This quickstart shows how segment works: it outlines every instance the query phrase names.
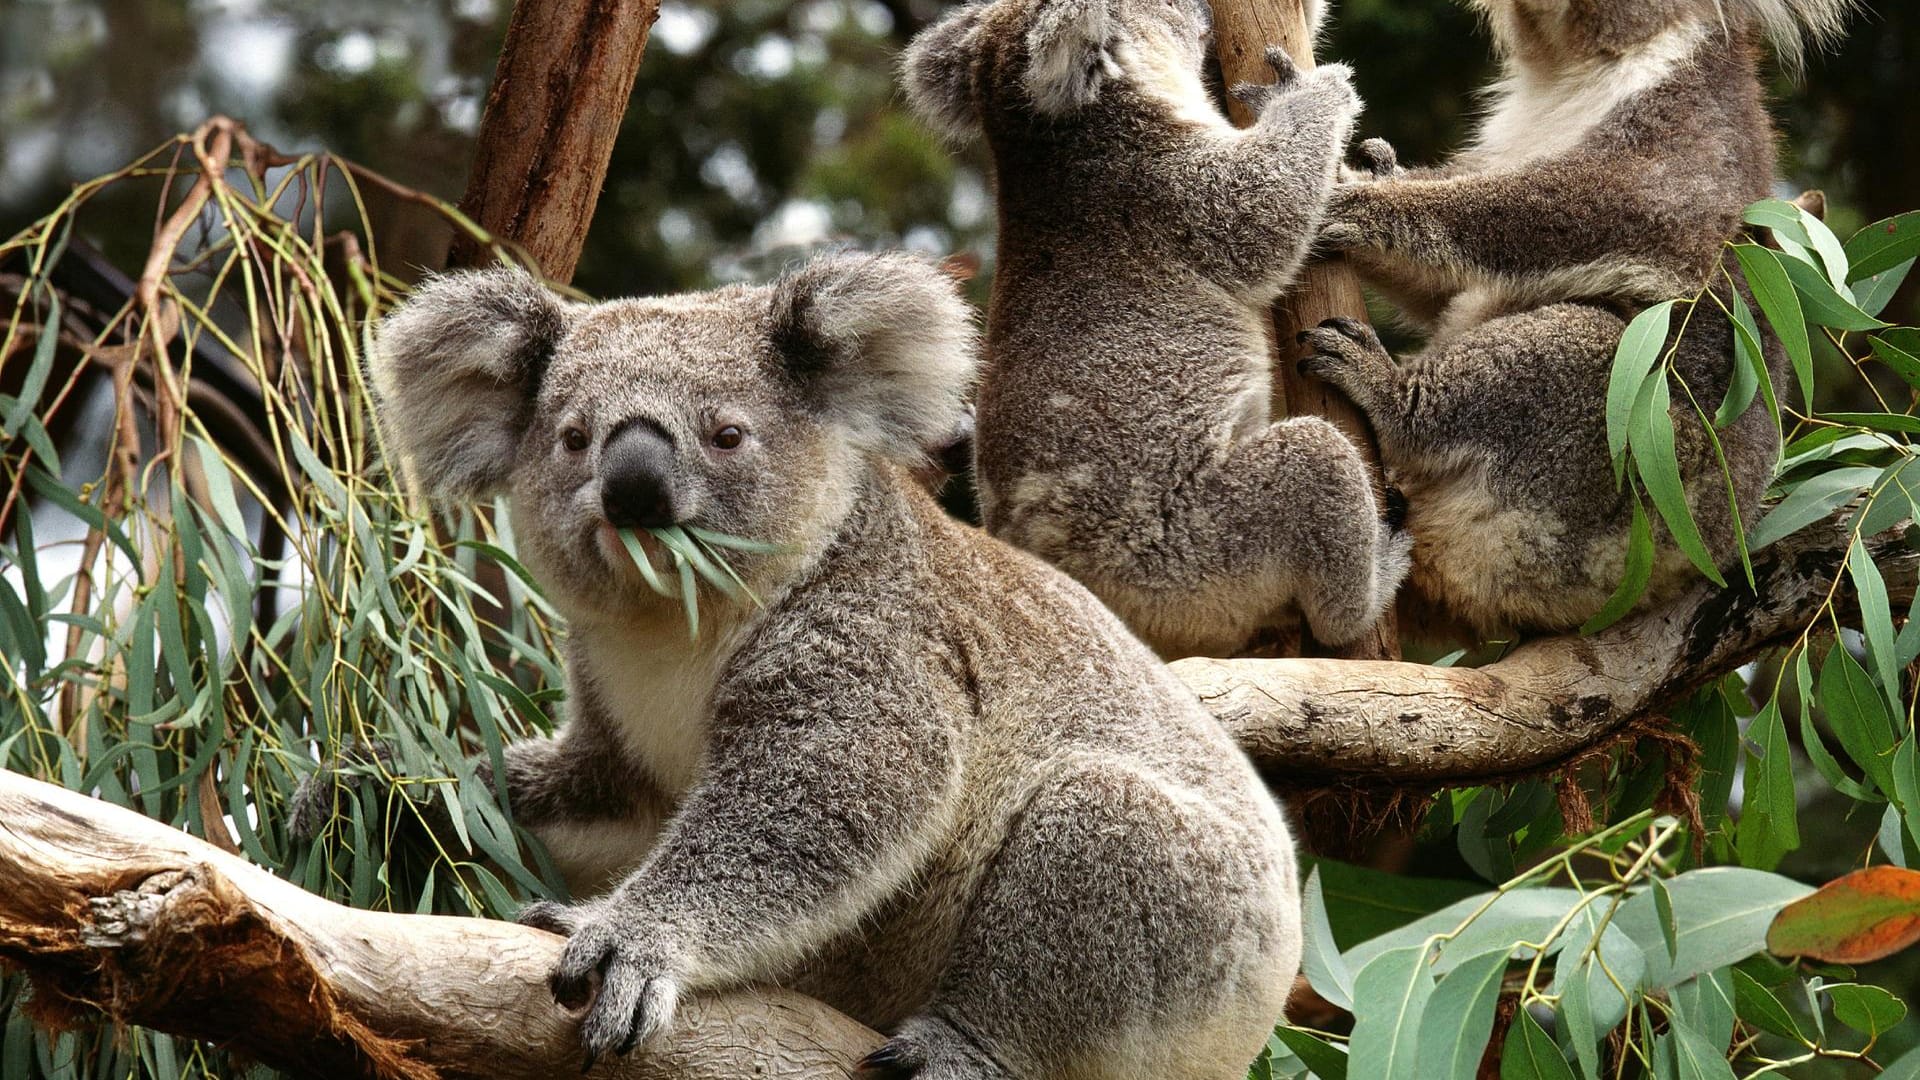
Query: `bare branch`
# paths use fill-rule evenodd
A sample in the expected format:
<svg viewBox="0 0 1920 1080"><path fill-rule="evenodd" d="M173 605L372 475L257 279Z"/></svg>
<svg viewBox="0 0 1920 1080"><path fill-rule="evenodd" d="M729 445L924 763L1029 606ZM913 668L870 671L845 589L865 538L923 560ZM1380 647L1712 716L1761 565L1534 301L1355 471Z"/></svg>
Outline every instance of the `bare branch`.
<svg viewBox="0 0 1920 1080"><path fill-rule="evenodd" d="M125 809L9 772L0 771L0 955L34 978L33 1011L43 1019L73 1021L99 1008L118 1021L214 1041L295 1076L319 1078L550 1077L577 1074L583 1060L575 1015L555 1004L546 983L564 939L509 922L362 911L333 904L213 846ZM812 999L769 987L691 1001L660 1049L601 1064L590 1075L638 1080L729 1080L756 1075L832 1080L851 1076L853 1063L882 1042L876 1033Z"/></svg>
<svg viewBox="0 0 1920 1080"><path fill-rule="evenodd" d="M1739 584L1724 590L1704 581L1691 593L1588 637L1560 636L1526 643L1501 660L1479 668L1444 668L1396 662L1299 659L1184 659L1173 665L1265 772L1309 785L1333 779L1392 786L1466 782L1543 768L1600 742L1637 716L1656 712L1765 650L1794 641L1818 615L1843 568L1848 547L1847 511L1754 555L1755 592ZM1904 526L1868 541L1895 604L1903 608L1914 595L1918 557L1903 539ZM1853 603L1850 588L1834 592L1836 604Z"/></svg>

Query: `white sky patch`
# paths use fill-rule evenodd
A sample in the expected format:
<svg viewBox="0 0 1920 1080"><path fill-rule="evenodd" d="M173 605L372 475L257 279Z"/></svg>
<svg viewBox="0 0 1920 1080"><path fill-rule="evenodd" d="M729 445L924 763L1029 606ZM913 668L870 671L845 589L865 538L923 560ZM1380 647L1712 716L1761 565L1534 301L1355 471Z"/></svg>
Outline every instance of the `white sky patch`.
<svg viewBox="0 0 1920 1080"><path fill-rule="evenodd" d="M881 37L890 34L894 27L894 19L892 14L883 4L869 0L856 0L854 11L855 18L860 27L872 36Z"/></svg>
<svg viewBox="0 0 1920 1080"><path fill-rule="evenodd" d="M713 13L681 3L663 3L660 8L659 17L650 33L650 43L656 44L677 55L688 55L703 47L718 28L718 18Z"/></svg>
<svg viewBox="0 0 1920 1080"><path fill-rule="evenodd" d="M270 19L224 19L215 21L203 30L201 51L204 65L239 96L256 101L269 96L283 81L291 64L295 33L292 24Z"/></svg>
<svg viewBox="0 0 1920 1080"><path fill-rule="evenodd" d="M36 185L58 159L60 146L60 133L52 124L14 131L0 150L0 192L26 191Z"/></svg>
<svg viewBox="0 0 1920 1080"><path fill-rule="evenodd" d="M491 24L499 8L495 0L454 0L452 10L455 17L466 21Z"/></svg>
<svg viewBox="0 0 1920 1080"><path fill-rule="evenodd" d="M781 80L791 73L796 63L794 44L784 36L769 34L761 37L751 48L743 50L736 57L736 66L743 74L769 81Z"/></svg>
<svg viewBox="0 0 1920 1080"><path fill-rule="evenodd" d="M782 205L756 228L754 242L756 247L762 250L779 247L815 245L828 237L832 219L828 208L820 202L808 200L790 200Z"/></svg>
<svg viewBox="0 0 1920 1080"><path fill-rule="evenodd" d="M949 217L955 225L961 228L974 228L985 222L991 210L991 201L985 184L977 173L968 168L957 171L950 198Z"/></svg>
<svg viewBox="0 0 1920 1080"><path fill-rule="evenodd" d="M337 74L350 75L362 74L371 69L378 58L379 52L376 41L372 35L362 30L350 30L334 41L322 46L316 51L315 58L320 66Z"/></svg>
<svg viewBox="0 0 1920 1080"><path fill-rule="evenodd" d="M669 208L659 215L656 226L657 231L662 241L670 247L685 245L694 239L697 231L694 220L688 212L679 208Z"/></svg>
<svg viewBox="0 0 1920 1080"><path fill-rule="evenodd" d="M750 202L758 192L759 186L748 157L738 143L728 142L717 148L702 165L700 172L702 179L711 186L724 190L737 201L744 204Z"/></svg>
<svg viewBox="0 0 1920 1080"><path fill-rule="evenodd" d="M847 127L847 118L844 110L833 107L825 107L816 113L813 124L813 137L816 145L826 146L836 144L844 137Z"/></svg>
<svg viewBox="0 0 1920 1080"><path fill-rule="evenodd" d="M902 246L910 250L935 255L945 255L952 250L952 241L946 230L922 224L909 230L902 239Z"/></svg>

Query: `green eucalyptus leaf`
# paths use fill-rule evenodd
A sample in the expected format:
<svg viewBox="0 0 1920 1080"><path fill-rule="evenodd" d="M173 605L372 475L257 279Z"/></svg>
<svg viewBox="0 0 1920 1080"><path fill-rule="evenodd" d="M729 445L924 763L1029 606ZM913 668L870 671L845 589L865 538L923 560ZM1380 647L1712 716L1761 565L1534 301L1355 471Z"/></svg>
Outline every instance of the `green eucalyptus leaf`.
<svg viewBox="0 0 1920 1080"><path fill-rule="evenodd" d="M1423 1063L1422 1080L1474 1080L1491 1034L1495 1010L1509 958L1508 951L1497 949L1468 958L1439 980L1434 989L1421 1022L1418 1041L1418 1059Z"/></svg>
<svg viewBox="0 0 1920 1080"><path fill-rule="evenodd" d="M1360 970L1355 978L1354 1030L1349 1045L1349 1067L1356 1075L1381 1080L1414 1080L1420 1062L1418 1031L1435 986L1429 961L1430 949L1424 944L1382 953Z"/></svg>
<svg viewBox="0 0 1920 1080"><path fill-rule="evenodd" d="M1637 397L1659 360L1668 336L1674 300L1652 305L1637 315L1626 328L1617 346L1608 385L1605 412L1609 454L1617 460L1627 450L1630 418Z"/></svg>
<svg viewBox="0 0 1920 1080"><path fill-rule="evenodd" d="M1785 350L1799 378L1803 403L1812 408L1814 390L1811 345L1799 297L1779 257L1767 249L1756 245L1735 245L1734 250L1750 289Z"/></svg>
<svg viewBox="0 0 1920 1080"><path fill-rule="evenodd" d="M1501 1059L1500 1080L1575 1080L1573 1071L1554 1043L1525 1008L1516 1012Z"/></svg>
<svg viewBox="0 0 1920 1080"><path fill-rule="evenodd" d="M1875 222L1857 231L1845 244L1845 253L1850 262L1849 279L1856 282L1868 276L1880 273L1920 256L1920 211L1912 211Z"/></svg>

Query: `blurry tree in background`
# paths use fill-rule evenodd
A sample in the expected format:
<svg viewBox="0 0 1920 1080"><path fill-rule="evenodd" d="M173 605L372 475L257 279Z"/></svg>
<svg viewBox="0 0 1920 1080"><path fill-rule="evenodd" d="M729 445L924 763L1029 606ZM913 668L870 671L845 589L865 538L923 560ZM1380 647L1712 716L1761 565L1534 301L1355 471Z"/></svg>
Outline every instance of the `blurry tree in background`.
<svg viewBox="0 0 1920 1080"><path fill-rule="evenodd" d="M576 283L593 295L659 292L766 273L809 245L832 242L977 252L991 271L992 201L979 149L950 153L907 116L894 86L894 53L943 6L933 0L718 0L663 3ZM9 234L45 212L73 181L101 173L218 111L244 120L259 137L288 151L326 148L447 199L462 191L476 127L510 4L505 0L9 0L0 37L0 234ZM1837 54L1816 60L1800 84L1779 80L1786 180L1830 192L1841 231L1914 205L1920 138L1909 104L1920 97L1920 15L1910 4L1881 3L1859 18ZM1474 15L1456 0L1345 0L1321 51L1354 65L1368 108L1363 127L1394 142L1408 161L1432 161L1456 143L1493 64ZM129 205L115 233L89 237L116 259L144 250L151 226L146 209ZM418 264L433 265L438 235L393 242Z"/></svg>

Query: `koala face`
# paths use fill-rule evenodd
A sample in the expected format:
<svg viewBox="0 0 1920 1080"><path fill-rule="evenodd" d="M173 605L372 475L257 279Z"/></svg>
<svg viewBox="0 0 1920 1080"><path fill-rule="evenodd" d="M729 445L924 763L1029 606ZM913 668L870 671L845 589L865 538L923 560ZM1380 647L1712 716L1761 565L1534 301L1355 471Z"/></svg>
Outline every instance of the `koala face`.
<svg viewBox="0 0 1920 1080"><path fill-rule="evenodd" d="M1143 68L1197 72L1206 59L1211 32L1211 10L1207 0L992 0L960 7L915 38L903 57L903 83L910 102L925 120L952 138L970 138L984 118L998 115L1064 117L1097 103L1106 87L1125 78L1128 61L1143 61ZM1309 17L1317 21L1320 4L1309 3ZM1158 71L1147 70L1148 79L1157 79Z"/></svg>
<svg viewBox="0 0 1920 1080"><path fill-rule="evenodd" d="M790 555L729 557L756 590L770 589L833 536L871 457L914 463L962 424L973 368L972 320L950 277L909 255L823 257L770 287L736 287L678 297L566 305L517 270L450 275L427 284L384 322L371 370L387 442L408 460L414 483L442 501L509 493L519 554L568 615L631 613L636 606L671 605L646 588L615 530L675 525L694 526L782 546ZM663 552L655 551L655 567L671 565Z"/></svg>

